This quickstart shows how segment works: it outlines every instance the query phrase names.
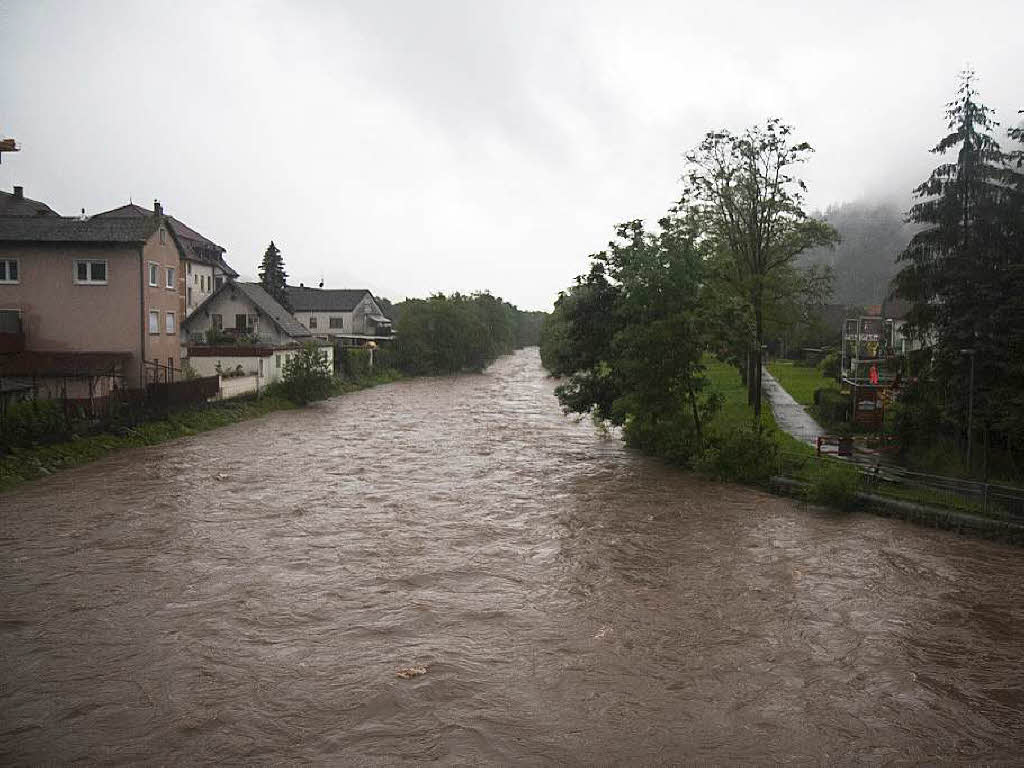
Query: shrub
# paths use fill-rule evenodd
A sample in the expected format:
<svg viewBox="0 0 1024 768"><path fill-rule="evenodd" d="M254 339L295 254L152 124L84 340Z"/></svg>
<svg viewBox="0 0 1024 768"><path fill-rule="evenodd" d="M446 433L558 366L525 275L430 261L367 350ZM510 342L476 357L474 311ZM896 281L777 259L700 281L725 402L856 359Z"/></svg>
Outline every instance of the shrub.
<svg viewBox="0 0 1024 768"><path fill-rule="evenodd" d="M312 401L324 399L331 394L333 383L332 369L326 355L319 348L316 344L311 342L306 344L295 354L289 357L285 364L281 388L287 398L299 405L304 405Z"/></svg>
<svg viewBox="0 0 1024 768"><path fill-rule="evenodd" d="M816 414L826 425L834 425L848 421L850 416L850 397L832 388L820 388L815 390L813 399L816 407Z"/></svg>
<svg viewBox="0 0 1024 768"><path fill-rule="evenodd" d="M831 378L838 379L840 374L841 357L838 351L834 350L829 350L818 364L818 368L822 375Z"/></svg>
<svg viewBox="0 0 1024 768"><path fill-rule="evenodd" d="M813 503L845 510L851 509L854 504L859 485L859 475L856 467L846 462L838 461L824 461L816 469L811 477L807 492L807 499Z"/></svg>
<svg viewBox="0 0 1024 768"><path fill-rule="evenodd" d="M370 362L370 351L365 348L348 347L341 350L340 369L347 378L362 378L367 376L371 373Z"/></svg>
<svg viewBox="0 0 1024 768"><path fill-rule="evenodd" d="M52 441L67 436L68 428L61 402L54 400L30 400L11 404L7 409L4 419L0 445L6 448L24 447L40 442Z"/></svg>
<svg viewBox="0 0 1024 768"><path fill-rule="evenodd" d="M716 435L709 439L707 446L696 464L696 469L714 479L752 484L766 484L778 466L778 445L770 431L764 430L759 432L751 428L736 428L722 435Z"/></svg>

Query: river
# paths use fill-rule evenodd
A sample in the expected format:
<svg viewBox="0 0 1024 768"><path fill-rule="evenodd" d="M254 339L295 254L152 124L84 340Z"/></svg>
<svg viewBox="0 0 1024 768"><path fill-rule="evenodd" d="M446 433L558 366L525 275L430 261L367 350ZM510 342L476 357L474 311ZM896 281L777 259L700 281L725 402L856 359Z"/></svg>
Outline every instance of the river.
<svg viewBox="0 0 1024 768"><path fill-rule="evenodd" d="M561 414L533 348L499 360L482 375L404 381L146 449L128 451L0 496L0 762L7 764L267 764L376 765L438 761L442 764L609 765L710 761L719 764L1010 763L1024 742L1024 562L1019 549L861 514L838 515L744 487L707 482L624 449L618 440ZM427 674L401 680L397 670L423 666Z"/></svg>

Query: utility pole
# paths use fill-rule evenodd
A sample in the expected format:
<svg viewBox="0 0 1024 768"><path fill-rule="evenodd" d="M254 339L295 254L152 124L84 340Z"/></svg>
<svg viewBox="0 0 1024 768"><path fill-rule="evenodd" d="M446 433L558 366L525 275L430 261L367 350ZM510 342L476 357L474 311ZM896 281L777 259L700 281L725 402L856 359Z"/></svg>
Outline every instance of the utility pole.
<svg viewBox="0 0 1024 768"><path fill-rule="evenodd" d="M967 461L968 473L972 474L973 420L974 388L975 360L975 349L962 349L959 354L968 356L970 360L969 389L968 417L967 436Z"/></svg>

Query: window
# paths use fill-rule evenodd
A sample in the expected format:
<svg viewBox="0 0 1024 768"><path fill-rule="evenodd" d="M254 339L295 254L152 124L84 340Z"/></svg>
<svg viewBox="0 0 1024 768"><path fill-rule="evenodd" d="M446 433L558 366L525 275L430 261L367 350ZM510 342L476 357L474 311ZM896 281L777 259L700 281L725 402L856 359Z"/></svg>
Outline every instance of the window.
<svg viewBox="0 0 1024 768"><path fill-rule="evenodd" d="M332 329L343 329L343 317L329 317L329 327Z"/></svg>
<svg viewBox="0 0 1024 768"><path fill-rule="evenodd" d="M187 290L187 302L190 306L193 303L192 288L193 287L188 287Z"/></svg>
<svg viewBox="0 0 1024 768"><path fill-rule="evenodd" d="M236 314L235 319L235 328L238 330L243 330L247 328L247 314Z"/></svg>
<svg viewBox="0 0 1024 768"><path fill-rule="evenodd" d="M166 287L169 289L176 289L176 283L175 278L176 272L175 268L167 267L166 270Z"/></svg>
<svg viewBox="0 0 1024 768"><path fill-rule="evenodd" d="M159 231L159 241L161 245L165 245L165 230L166 229L162 228Z"/></svg>
<svg viewBox="0 0 1024 768"><path fill-rule="evenodd" d="M150 262L149 265L149 285L155 287L158 285L158 274L159 268L158 264Z"/></svg>
<svg viewBox="0 0 1024 768"><path fill-rule="evenodd" d="M75 282L79 284L107 284L107 262L104 260L75 260Z"/></svg>
<svg viewBox="0 0 1024 768"><path fill-rule="evenodd" d="M165 318L165 332L168 334L175 334L175 312L167 312Z"/></svg>
<svg viewBox="0 0 1024 768"><path fill-rule="evenodd" d="M221 314L212 314L211 319L212 327L218 331L223 330L223 318Z"/></svg>
<svg viewBox="0 0 1024 768"><path fill-rule="evenodd" d="M259 376L265 376L264 369L264 360L261 356L258 361L258 366Z"/></svg>
<svg viewBox="0 0 1024 768"><path fill-rule="evenodd" d="M19 282L19 262L15 259L0 259L0 283L6 283L10 284Z"/></svg>
<svg viewBox="0 0 1024 768"><path fill-rule="evenodd" d="M186 266L187 274L188 275L192 274L191 262L186 262Z"/></svg>
<svg viewBox="0 0 1024 768"><path fill-rule="evenodd" d="M155 310L151 310L149 313L149 333L153 335L159 334L159 312Z"/></svg>
<svg viewBox="0 0 1024 768"><path fill-rule="evenodd" d="M309 329L317 329L317 316L310 316L309 321Z"/></svg>
<svg viewBox="0 0 1024 768"><path fill-rule="evenodd" d="M169 372L173 371L174 367L174 361L173 357L169 357L167 360L167 364L168 370Z"/></svg>
<svg viewBox="0 0 1024 768"><path fill-rule="evenodd" d="M220 288L223 282L223 277L218 276L215 280L215 287Z"/></svg>
<svg viewBox="0 0 1024 768"><path fill-rule="evenodd" d="M281 366L281 355L276 353L275 358L275 368L280 370Z"/></svg>

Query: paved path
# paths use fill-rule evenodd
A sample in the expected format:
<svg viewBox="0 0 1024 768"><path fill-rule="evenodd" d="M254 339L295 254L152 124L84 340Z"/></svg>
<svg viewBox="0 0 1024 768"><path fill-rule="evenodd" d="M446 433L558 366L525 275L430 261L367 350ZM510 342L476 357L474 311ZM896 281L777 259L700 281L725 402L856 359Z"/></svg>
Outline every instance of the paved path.
<svg viewBox="0 0 1024 768"><path fill-rule="evenodd" d="M808 414L804 407L795 401L792 397L765 368L762 373L762 383L764 395L771 407L776 423L781 429L800 440L812 446L816 446L817 437L826 434L825 430Z"/></svg>

